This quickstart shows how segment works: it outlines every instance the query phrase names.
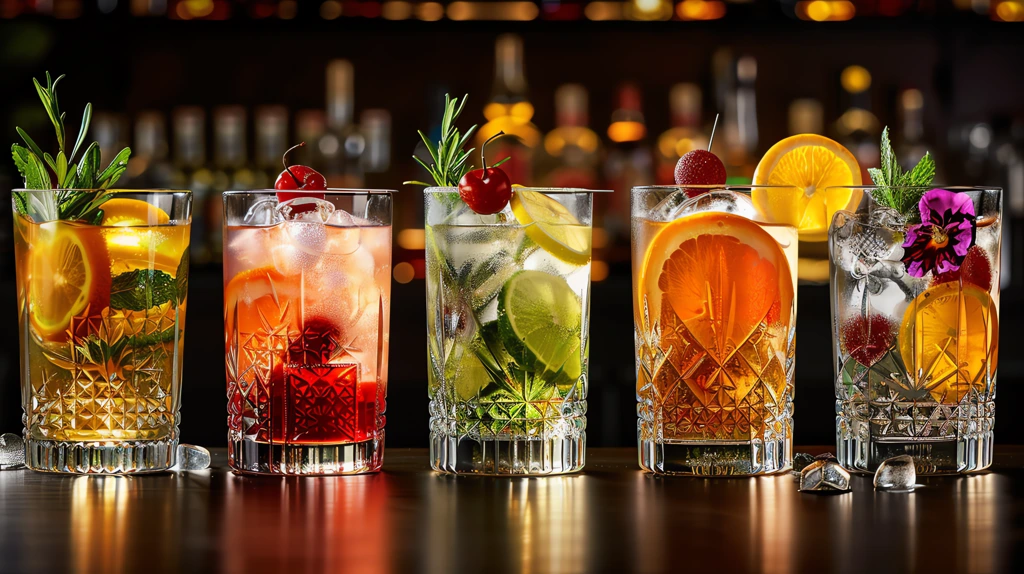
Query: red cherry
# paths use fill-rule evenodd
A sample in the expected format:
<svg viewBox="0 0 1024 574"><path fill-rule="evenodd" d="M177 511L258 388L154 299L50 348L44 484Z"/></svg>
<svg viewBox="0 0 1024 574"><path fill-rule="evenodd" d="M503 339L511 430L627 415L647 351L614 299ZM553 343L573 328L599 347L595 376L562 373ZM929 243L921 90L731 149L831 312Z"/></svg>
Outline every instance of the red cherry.
<svg viewBox="0 0 1024 574"><path fill-rule="evenodd" d="M675 168L674 176L676 185L693 185L710 186L725 185L727 178L725 166L717 156L709 151L701 149L694 149L683 155L678 161ZM694 197L708 191L704 189L693 188L695 189L683 189L689 197Z"/></svg>
<svg viewBox="0 0 1024 574"><path fill-rule="evenodd" d="M849 355L862 365L871 366L885 354L893 342L897 332L897 326L891 319L883 315L871 314L866 317L862 315L855 316L847 320L841 327L841 341Z"/></svg>
<svg viewBox="0 0 1024 574"><path fill-rule="evenodd" d="M289 166L287 162L287 154L296 148L304 146L304 142L290 148L283 154L282 161L285 168L279 175L275 182L275 189L280 190L327 190L327 184L324 176L310 167L301 165ZM324 199L324 194L290 193L278 193L278 201L285 201L299 197L316 197L320 199Z"/></svg>
<svg viewBox="0 0 1024 574"><path fill-rule="evenodd" d="M483 168L467 172L460 181L458 187L460 197L474 212L484 215L494 214L503 210L511 198L512 190L510 181L506 173L498 167L487 168L484 150L487 144L494 139L504 135L503 131L486 140L481 148L481 161Z"/></svg>
<svg viewBox="0 0 1024 574"><path fill-rule="evenodd" d="M958 282L961 278L965 281L981 288L986 291L992 290L992 272L991 263L985 252L981 247L974 245L969 249L963 262L958 270L936 275L931 284L936 285L949 282Z"/></svg>

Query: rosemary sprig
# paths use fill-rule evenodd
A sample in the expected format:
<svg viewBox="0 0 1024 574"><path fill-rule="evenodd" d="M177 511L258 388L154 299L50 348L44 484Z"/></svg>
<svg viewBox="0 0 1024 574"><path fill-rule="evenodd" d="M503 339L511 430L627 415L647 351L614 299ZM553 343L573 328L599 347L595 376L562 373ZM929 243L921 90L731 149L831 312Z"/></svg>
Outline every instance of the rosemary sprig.
<svg viewBox="0 0 1024 574"><path fill-rule="evenodd" d="M936 170L935 162L928 151L910 172L903 171L892 148L887 127L882 131L880 153L880 167L867 169L876 187L871 193L876 203L895 210L911 221L919 217L916 208L922 196L933 182Z"/></svg>
<svg viewBox="0 0 1024 574"><path fill-rule="evenodd" d="M434 180L433 184L420 181L405 181L405 185L414 185L446 187L455 187L471 167L468 160L475 148L463 149L478 126L474 124L463 135L454 124L461 113L468 98L468 93L460 101L445 94L445 109L441 125L441 140L435 145L421 130L417 131L432 158L432 165L428 165L414 154L413 159L425 169ZM505 158L491 166L496 167L506 162L509 158Z"/></svg>
<svg viewBox="0 0 1024 574"><path fill-rule="evenodd" d="M106 189L115 183L126 170L131 151L128 147L120 151L106 169L101 170L99 145L95 141L84 149L77 163L75 159L86 138L92 114L92 104L86 103L77 137L69 152L67 134L64 124L65 113L60 110L56 89L63 75L53 80L47 71L45 87L33 77L34 86L55 129L58 148L56 157L44 152L20 126L15 129L26 146L13 144L12 154L16 167L23 178L26 189L41 190L55 189L53 195L14 193L16 211L42 221L61 220L81 220L97 225L102 218L100 207L112 194Z"/></svg>

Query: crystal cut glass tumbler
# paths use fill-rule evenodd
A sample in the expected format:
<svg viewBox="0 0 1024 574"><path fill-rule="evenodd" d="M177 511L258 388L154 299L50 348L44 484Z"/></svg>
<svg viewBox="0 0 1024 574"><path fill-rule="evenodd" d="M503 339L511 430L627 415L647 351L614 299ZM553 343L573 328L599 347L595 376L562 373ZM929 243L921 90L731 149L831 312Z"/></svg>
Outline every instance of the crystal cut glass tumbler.
<svg viewBox="0 0 1024 574"><path fill-rule="evenodd" d="M917 189L864 187L858 210L837 212L829 230L832 317L835 372L837 452L841 464L854 471L872 472L887 458L905 454L913 456L919 474L967 472L988 468L992 461L995 386L997 365L1001 227L1001 189L975 187ZM902 214L875 202L874 194L922 198Z"/></svg>
<svg viewBox="0 0 1024 574"><path fill-rule="evenodd" d="M542 475L574 472L584 466L588 353L593 190L516 188L509 205L496 215L479 215L463 203L456 188L429 188L425 191L427 320L431 466L436 470L454 473L501 475Z"/></svg>
<svg viewBox="0 0 1024 574"><path fill-rule="evenodd" d="M168 469L175 464L179 420L182 355L188 276L191 193L187 191L123 190L14 190L14 225L22 396L24 412L27 466L35 470L62 473L143 473ZM73 202L93 202L99 210L85 209L90 221L59 219L59 214Z"/></svg>
<svg viewBox="0 0 1024 574"><path fill-rule="evenodd" d="M796 226L770 222L755 206L791 200L799 194L793 187L685 187L635 187L632 192L633 300L635 328L639 463L645 470L656 473L710 476L756 475L781 471L791 467L792 448L797 262L798 237Z"/></svg>
<svg viewBox="0 0 1024 574"><path fill-rule="evenodd" d="M345 474L379 471L383 459L390 306L392 192L381 190L329 190L325 192L297 192L304 197L288 199L272 190L224 193L224 279L229 463L232 469L244 473L308 475Z"/></svg>

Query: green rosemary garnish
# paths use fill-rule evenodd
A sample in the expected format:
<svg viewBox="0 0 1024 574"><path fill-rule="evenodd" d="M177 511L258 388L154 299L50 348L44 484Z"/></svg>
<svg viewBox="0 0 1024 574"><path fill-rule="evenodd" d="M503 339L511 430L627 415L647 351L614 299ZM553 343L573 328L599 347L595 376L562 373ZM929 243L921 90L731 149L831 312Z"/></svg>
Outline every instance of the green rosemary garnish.
<svg viewBox="0 0 1024 574"><path fill-rule="evenodd" d="M918 216L916 208L922 196L933 182L936 170L935 162L928 151L910 172L903 171L892 148L887 127L882 131L880 153L880 168L869 168L868 172L877 188L871 192L876 203L893 209L911 220Z"/></svg>
<svg viewBox="0 0 1024 574"><path fill-rule="evenodd" d="M99 145L96 141L85 147L77 164L75 160L86 137L92 114L91 104L86 104L77 138L69 154L67 134L64 125L65 113L60 111L56 88L63 75L53 81L47 71L45 87L33 77L33 83L47 113L55 128L58 150L56 157L42 151L32 138L21 127L15 128L27 148L17 144L12 145L12 156L27 189L40 190L55 189L55 194L44 196L15 192L14 198L17 211L40 221L60 220L80 220L97 225L102 219L101 205L110 198L111 193L105 189L114 184L126 169L131 150L126 147L118 153L107 168L101 170Z"/></svg>
<svg viewBox="0 0 1024 574"><path fill-rule="evenodd" d="M433 162L430 166L414 155L413 159L429 172L434 180L434 184L418 181L405 181L406 185L416 185L446 187L455 187L470 168L468 160L475 148L462 150L477 128L475 124L468 129L465 134L461 134L454 124L461 112L468 98L468 93L459 101L445 94L445 110L441 126L441 140L435 145L421 130L417 132L426 146ZM511 158L505 158L490 167L498 167Z"/></svg>

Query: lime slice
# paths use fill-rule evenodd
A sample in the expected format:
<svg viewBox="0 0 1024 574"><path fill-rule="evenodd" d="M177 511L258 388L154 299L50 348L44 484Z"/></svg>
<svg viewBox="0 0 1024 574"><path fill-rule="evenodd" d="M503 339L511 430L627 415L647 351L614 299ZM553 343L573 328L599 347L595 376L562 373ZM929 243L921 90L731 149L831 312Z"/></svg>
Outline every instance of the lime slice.
<svg viewBox="0 0 1024 574"><path fill-rule="evenodd" d="M473 399L491 382L490 375L472 348L455 343L447 358L445 366L445 380L454 381L454 391L457 399L465 401ZM476 345L480 341L475 341L471 344Z"/></svg>
<svg viewBox="0 0 1024 574"><path fill-rule="evenodd" d="M515 357L521 349L524 366L532 366L539 371L561 373L569 380L575 382L581 374L580 349L582 312L580 299L563 278L540 271L526 270L515 274L504 286L499 296L499 323L505 348Z"/></svg>
<svg viewBox="0 0 1024 574"><path fill-rule="evenodd" d="M581 224L567 208L557 201L539 192L515 189L510 200L512 210L517 220L524 226L527 236L547 251L559 259L575 265L583 265L591 260L591 226Z"/></svg>

